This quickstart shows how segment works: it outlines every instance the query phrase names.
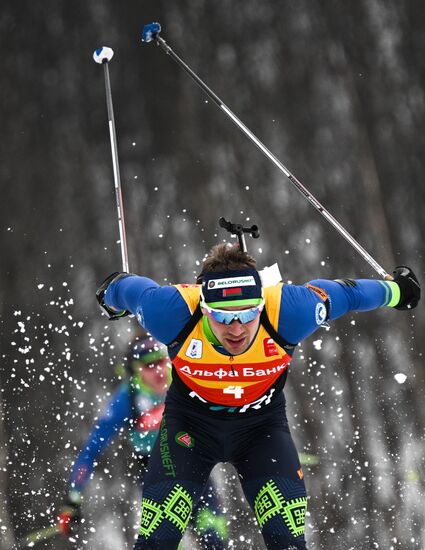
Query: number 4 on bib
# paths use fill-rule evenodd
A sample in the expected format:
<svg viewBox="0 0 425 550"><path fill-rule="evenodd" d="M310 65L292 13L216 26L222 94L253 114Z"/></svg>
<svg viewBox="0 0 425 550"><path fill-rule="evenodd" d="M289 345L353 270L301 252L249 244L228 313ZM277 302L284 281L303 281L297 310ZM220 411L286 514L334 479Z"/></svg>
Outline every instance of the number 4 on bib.
<svg viewBox="0 0 425 550"><path fill-rule="evenodd" d="M243 393L244 393L244 389L240 386L227 386L227 387L223 389L223 393L226 394L230 394L234 395L235 399L239 399L241 398Z"/></svg>

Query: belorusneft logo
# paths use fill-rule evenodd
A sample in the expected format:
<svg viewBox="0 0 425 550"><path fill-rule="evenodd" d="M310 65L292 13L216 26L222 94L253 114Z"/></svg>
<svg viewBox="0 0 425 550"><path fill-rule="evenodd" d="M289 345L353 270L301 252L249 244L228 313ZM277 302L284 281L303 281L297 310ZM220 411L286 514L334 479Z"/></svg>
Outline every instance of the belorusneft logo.
<svg viewBox="0 0 425 550"><path fill-rule="evenodd" d="M219 288L227 287L227 288L239 286L255 286L256 284L255 280L253 276L247 276L245 277L238 277L221 279L217 279L208 282L210 283L214 282L215 284L211 286ZM210 284L208 288L211 288Z"/></svg>

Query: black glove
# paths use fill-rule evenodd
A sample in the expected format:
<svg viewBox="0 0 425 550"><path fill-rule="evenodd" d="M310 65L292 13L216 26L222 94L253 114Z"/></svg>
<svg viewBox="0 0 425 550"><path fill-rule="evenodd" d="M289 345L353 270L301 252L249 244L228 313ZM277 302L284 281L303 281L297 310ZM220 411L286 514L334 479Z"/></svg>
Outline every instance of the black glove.
<svg viewBox="0 0 425 550"><path fill-rule="evenodd" d="M400 301L395 307L395 309L402 310L412 309L416 307L420 299L421 291L419 281L411 269L406 266L397 266L393 272L394 281L399 285L400 291Z"/></svg>
<svg viewBox="0 0 425 550"><path fill-rule="evenodd" d="M65 501L64 505L61 509L59 514L57 518L58 524L59 529L62 534L66 536L70 536L73 532L74 527L80 522L81 518L80 507L81 497L77 491L75 494L71 492ZM77 493L79 495L77 499L76 497Z"/></svg>
<svg viewBox="0 0 425 550"><path fill-rule="evenodd" d="M99 287L96 292L96 296L97 300L100 305L106 312L108 314L109 320L115 320L126 316L130 314L128 310L118 311L114 310L105 304L104 300L104 296L106 291L110 284L130 275L124 272L124 273L115 272L110 275L103 281Z"/></svg>

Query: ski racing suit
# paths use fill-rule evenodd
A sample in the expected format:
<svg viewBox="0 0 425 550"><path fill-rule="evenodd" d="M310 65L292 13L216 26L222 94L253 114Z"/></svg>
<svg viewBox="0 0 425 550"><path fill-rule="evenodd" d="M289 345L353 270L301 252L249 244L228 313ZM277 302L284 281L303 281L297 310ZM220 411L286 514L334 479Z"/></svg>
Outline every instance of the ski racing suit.
<svg viewBox="0 0 425 550"><path fill-rule="evenodd" d="M285 398L282 390L296 344L312 334L326 321L336 319L349 312L373 310L382 306L396 306L400 298L400 291L396 282L371 280L316 280L302 286L281 283L264 289L265 307L270 324L267 330L261 321L255 337L245 352L234 356L230 355L211 334L203 315L182 342L175 339L188 324L200 300L200 285L161 286L149 278L129 274L110 284L105 292L105 302L108 306L133 313L141 325L158 340L168 345L169 354L173 364L173 381L168 391L159 436L154 447L144 483L141 526L135 550L176 549L187 526L191 511L200 498L211 469L219 462L231 462L236 468L246 497L255 514L267 548L275 550L306 549L304 534L307 497L302 469L289 429L285 409Z"/></svg>

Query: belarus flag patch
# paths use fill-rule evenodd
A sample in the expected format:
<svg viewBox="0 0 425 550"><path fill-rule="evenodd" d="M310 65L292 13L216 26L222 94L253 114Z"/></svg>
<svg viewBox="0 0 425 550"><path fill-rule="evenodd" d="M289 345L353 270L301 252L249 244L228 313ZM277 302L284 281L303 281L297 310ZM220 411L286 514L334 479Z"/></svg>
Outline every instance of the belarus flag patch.
<svg viewBox="0 0 425 550"><path fill-rule="evenodd" d="M242 294L242 288L236 288L238 287L234 288L227 288L223 289L223 296L224 298L229 297L234 297L241 296Z"/></svg>

